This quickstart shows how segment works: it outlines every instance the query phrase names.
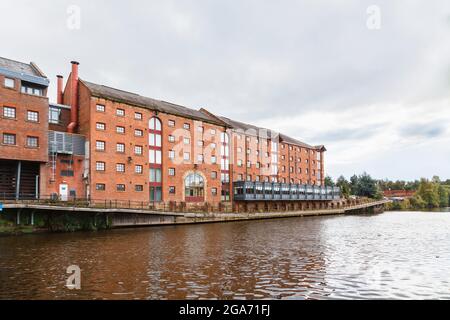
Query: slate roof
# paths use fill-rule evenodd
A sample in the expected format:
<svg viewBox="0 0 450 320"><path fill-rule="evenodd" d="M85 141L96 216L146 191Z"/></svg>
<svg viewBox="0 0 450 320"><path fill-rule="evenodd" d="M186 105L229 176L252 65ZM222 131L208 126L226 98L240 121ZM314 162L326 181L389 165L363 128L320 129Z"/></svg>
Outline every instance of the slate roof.
<svg viewBox="0 0 450 320"><path fill-rule="evenodd" d="M45 79L45 75L40 72L34 65L33 67L33 63L29 63L29 64L9 59L2 57L0 57L0 68L3 68L13 72L15 72L28 75L40 77L44 77Z"/></svg>
<svg viewBox="0 0 450 320"><path fill-rule="evenodd" d="M203 121L223 126L225 126L225 124L214 117L212 117L198 110L193 109L168 102L154 99L118 89L113 88L106 86L93 83L79 79L90 91L93 96L131 105L145 108L178 116L189 118L196 120Z"/></svg>

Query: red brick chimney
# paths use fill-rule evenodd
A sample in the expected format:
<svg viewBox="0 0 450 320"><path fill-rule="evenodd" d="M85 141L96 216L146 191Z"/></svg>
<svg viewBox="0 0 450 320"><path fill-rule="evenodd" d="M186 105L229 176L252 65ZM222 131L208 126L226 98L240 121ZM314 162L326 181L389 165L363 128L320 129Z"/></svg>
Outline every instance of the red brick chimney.
<svg viewBox="0 0 450 320"><path fill-rule="evenodd" d="M63 76L61 75L57 75L57 103L59 104L63 104Z"/></svg>
<svg viewBox="0 0 450 320"><path fill-rule="evenodd" d="M68 132L70 133L74 133L76 128L78 124L77 122L78 116L78 90L79 82L78 84L79 79L78 74L78 67L79 63L75 61L72 61L71 64L72 64L71 83L71 114L70 121L71 121L67 128Z"/></svg>

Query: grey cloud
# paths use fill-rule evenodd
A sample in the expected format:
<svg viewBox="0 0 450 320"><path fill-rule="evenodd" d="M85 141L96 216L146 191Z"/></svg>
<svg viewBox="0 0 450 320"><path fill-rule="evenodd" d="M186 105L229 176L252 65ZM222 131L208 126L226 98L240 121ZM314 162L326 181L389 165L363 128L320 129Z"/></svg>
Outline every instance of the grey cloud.
<svg viewBox="0 0 450 320"><path fill-rule="evenodd" d="M425 139L438 138L436 137L443 136L446 132L447 128L446 124L440 123L431 123L423 124L419 123L415 123L410 125L404 126L398 130L401 136L406 138L411 137L417 137Z"/></svg>

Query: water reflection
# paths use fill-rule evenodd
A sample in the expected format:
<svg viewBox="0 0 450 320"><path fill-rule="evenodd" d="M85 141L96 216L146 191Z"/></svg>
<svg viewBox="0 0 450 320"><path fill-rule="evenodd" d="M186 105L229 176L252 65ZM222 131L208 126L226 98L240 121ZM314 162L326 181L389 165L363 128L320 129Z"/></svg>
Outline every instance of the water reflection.
<svg viewBox="0 0 450 320"><path fill-rule="evenodd" d="M450 213L410 213L402 212L368 216L347 216L299 218L219 224L133 229L94 233L58 234L0 238L0 298L49 299L253 299L276 298L301 299L430 298L450 298L450 245ZM82 291L72 291L65 288L66 268L74 263L82 268Z"/></svg>

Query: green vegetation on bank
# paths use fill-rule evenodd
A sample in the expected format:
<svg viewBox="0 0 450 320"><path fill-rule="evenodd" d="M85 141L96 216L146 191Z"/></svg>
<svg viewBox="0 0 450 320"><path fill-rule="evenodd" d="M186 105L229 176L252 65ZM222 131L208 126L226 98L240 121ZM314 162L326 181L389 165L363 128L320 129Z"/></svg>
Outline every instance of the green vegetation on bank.
<svg viewBox="0 0 450 320"><path fill-rule="evenodd" d="M398 210L423 209L439 208L448 207L450 203L450 178L442 182L438 176L434 176L431 180L424 178L413 181L404 181L376 180L366 173L360 175L353 175L349 181L342 175L335 182L329 175L325 179L325 185L330 186L340 186L343 197L348 198L352 196L368 197L374 199L381 199L383 196L383 191L390 190L396 190L415 191L414 195L410 198L406 198L402 201L397 201L387 205L387 209Z"/></svg>

